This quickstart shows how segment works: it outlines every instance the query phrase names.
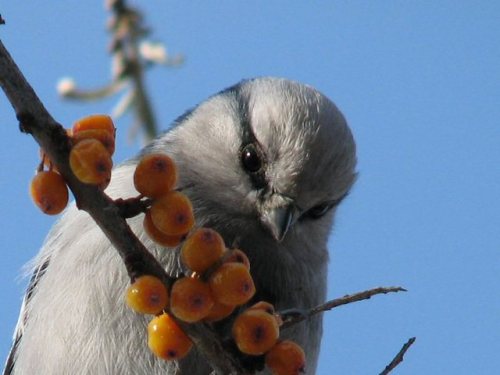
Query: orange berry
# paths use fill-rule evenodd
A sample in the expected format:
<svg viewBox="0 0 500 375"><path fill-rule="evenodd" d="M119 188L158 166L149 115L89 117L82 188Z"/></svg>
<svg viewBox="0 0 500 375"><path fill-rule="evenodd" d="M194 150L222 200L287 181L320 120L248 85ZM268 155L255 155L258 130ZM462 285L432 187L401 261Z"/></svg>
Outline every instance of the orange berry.
<svg viewBox="0 0 500 375"><path fill-rule="evenodd" d="M84 183L105 186L109 183L111 177L112 161L110 154L102 144L102 143L94 139L85 139L73 146L71 150L69 160L71 169L77 178Z"/></svg>
<svg viewBox="0 0 500 375"><path fill-rule="evenodd" d="M36 174L34 178L32 179L30 187L30 194L35 204L45 213L51 215L55 215L63 211L67 204L68 200L68 189L62 176L54 171L43 171Z"/></svg>
<svg viewBox="0 0 500 375"><path fill-rule="evenodd" d="M204 282L195 278L184 277L177 280L173 285L171 291L171 299L170 308L172 313L179 319L191 323L199 321L208 315L214 304L214 300L209 286Z"/></svg>
<svg viewBox="0 0 500 375"><path fill-rule="evenodd" d="M218 302L215 302L212 308L209 313L204 319L204 321L209 322L213 322L221 320L227 317L234 311L235 307L234 305L228 305L222 304Z"/></svg>
<svg viewBox="0 0 500 375"><path fill-rule="evenodd" d="M283 340L272 347L270 351L266 353L265 362L273 375L298 375L305 372L305 354L302 348L294 342L289 340Z"/></svg>
<svg viewBox="0 0 500 375"><path fill-rule="evenodd" d="M102 129L89 129L87 130L82 130L76 133L72 136L73 144L76 144L85 139L95 139L99 141L103 144L110 155L113 155L115 148L115 139L113 135L109 131Z"/></svg>
<svg viewBox="0 0 500 375"><path fill-rule="evenodd" d="M153 201L150 210L152 220L157 229L168 235L179 235L186 234L191 229L194 224L194 216L191 203L188 197L180 192L172 191Z"/></svg>
<svg viewBox="0 0 500 375"><path fill-rule="evenodd" d="M110 134L114 139L116 130L112 120L110 116L106 115L98 114L90 115L76 121L73 126L72 131L74 137L78 132L93 129L100 129L105 130L110 133Z"/></svg>
<svg viewBox="0 0 500 375"><path fill-rule="evenodd" d="M152 319L148 326L148 345L151 351L157 356L166 360L177 360L182 358L188 354L193 344L189 338L172 318L172 317L165 313Z"/></svg>
<svg viewBox="0 0 500 375"><path fill-rule="evenodd" d="M283 325L283 321L281 315L276 313L275 310L274 306L270 303L265 301L260 301L250 307L249 306L249 310L260 310L264 311L274 317L279 327Z"/></svg>
<svg viewBox="0 0 500 375"><path fill-rule="evenodd" d="M242 250L238 249L233 249L230 254L225 260L224 263L233 262L244 264L247 269L250 269L250 262L247 256Z"/></svg>
<svg viewBox="0 0 500 375"><path fill-rule="evenodd" d="M251 309L245 311L238 316L234 322L232 330L233 337L240 351L247 354L254 355L260 355L266 352L276 344L279 336L279 328L277 323L273 316L262 310L257 309L252 311Z"/></svg>
<svg viewBox="0 0 500 375"><path fill-rule="evenodd" d="M168 295L166 287L161 280L156 277L149 275L145 275L138 278L131 284L127 290L126 299L128 305L134 310L139 313L148 314L156 314L162 311L168 305Z"/></svg>
<svg viewBox="0 0 500 375"><path fill-rule="evenodd" d="M199 228L194 233L189 236L183 245L181 251L181 259L186 266L193 271L201 273L205 271L215 263L223 254L225 250L225 246L224 241L220 234L214 230L209 228Z"/></svg>
<svg viewBox="0 0 500 375"><path fill-rule="evenodd" d="M169 156L162 154L150 154L142 157L134 172L134 185L137 191L143 195L152 198L157 198L173 189L177 181L177 170L174 162Z"/></svg>
<svg viewBox="0 0 500 375"><path fill-rule="evenodd" d="M216 270L212 274L209 279L209 284L216 301L223 304L232 305L241 305L249 301L255 293L255 285L249 271L243 264L237 263L224 263Z"/></svg>
<svg viewBox="0 0 500 375"><path fill-rule="evenodd" d="M143 223L144 229L147 234L153 241L162 246L169 247L174 247L180 244L184 237L184 235L168 235L156 228L152 221L150 211L148 210L145 215Z"/></svg>
<svg viewBox="0 0 500 375"><path fill-rule="evenodd" d="M255 304L249 307L249 309L254 310L261 310L267 312L267 313L272 315L276 313L275 312L274 306L270 303L265 301L260 301Z"/></svg>

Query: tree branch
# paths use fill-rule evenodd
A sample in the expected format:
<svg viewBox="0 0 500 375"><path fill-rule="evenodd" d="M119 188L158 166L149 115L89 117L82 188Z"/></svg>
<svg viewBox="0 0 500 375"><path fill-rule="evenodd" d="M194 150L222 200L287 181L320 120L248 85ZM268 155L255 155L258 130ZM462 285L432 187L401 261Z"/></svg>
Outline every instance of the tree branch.
<svg viewBox="0 0 500 375"><path fill-rule="evenodd" d="M401 287L380 287L337 298L317 306L309 310L296 310L281 312L283 323L282 330L311 317L314 315L330 310L339 306L368 299L377 294L384 294L398 292L406 292L407 290Z"/></svg>
<svg viewBox="0 0 500 375"><path fill-rule="evenodd" d="M386 375L388 374L403 361L404 356L407 351L415 341L417 337L412 337L407 341L393 359L385 368L380 374L381 375Z"/></svg>

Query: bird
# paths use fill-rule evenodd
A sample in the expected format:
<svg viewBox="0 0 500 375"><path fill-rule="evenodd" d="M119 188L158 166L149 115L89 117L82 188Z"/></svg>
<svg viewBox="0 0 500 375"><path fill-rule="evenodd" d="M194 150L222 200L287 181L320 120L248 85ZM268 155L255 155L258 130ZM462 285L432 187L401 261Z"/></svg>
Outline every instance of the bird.
<svg viewBox="0 0 500 375"><path fill-rule="evenodd" d="M197 225L217 230L228 244L237 243L250 259L252 276L257 290L254 300L264 300L274 304L276 310L297 309L307 310L325 301L327 288L328 242L338 206L349 193L356 179L356 145L351 131L342 113L330 99L311 86L283 78L260 77L244 80L208 98L175 120L169 129L143 148L137 156L119 165L113 170L111 182L105 192L114 199L137 196L133 182L134 169L141 157L150 153L162 153L170 156L178 166L179 184L192 203ZM108 240L86 212L79 211L74 203L68 207L50 231L39 253L30 263L31 278L22 305L4 375L35 374L208 374L212 371L207 361L195 349L181 361L166 361L156 358L147 347L147 317L134 312L125 305L124 298L130 280L121 259ZM300 343L306 354L306 374L315 374L322 336L322 316L316 316L283 331L282 336ZM173 278L181 272L178 249L165 249L149 239L142 226L143 215L127 219L132 230Z"/></svg>

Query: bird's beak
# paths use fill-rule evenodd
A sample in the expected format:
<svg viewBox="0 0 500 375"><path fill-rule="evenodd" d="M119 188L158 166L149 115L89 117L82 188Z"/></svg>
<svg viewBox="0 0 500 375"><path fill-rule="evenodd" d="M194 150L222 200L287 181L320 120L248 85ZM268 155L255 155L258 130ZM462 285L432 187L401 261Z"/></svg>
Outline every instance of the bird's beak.
<svg viewBox="0 0 500 375"><path fill-rule="evenodd" d="M290 228L295 222L298 217L299 212L292 199L284 196L278 193L273 193L266 201L266 202L262 208L261 220L263 224L270 232L276 241L281 242Z"/></svg>

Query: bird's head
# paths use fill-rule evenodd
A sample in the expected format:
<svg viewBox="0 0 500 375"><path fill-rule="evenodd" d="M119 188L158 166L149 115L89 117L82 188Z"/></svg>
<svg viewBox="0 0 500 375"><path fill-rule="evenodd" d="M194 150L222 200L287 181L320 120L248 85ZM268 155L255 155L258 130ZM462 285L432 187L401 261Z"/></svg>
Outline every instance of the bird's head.
<svg viewBox="0 0 500 375"><path fill-rule="evenodd" d="M218 228L230 227L240 232L242 237L248 232L261 234L278 243L284 241L291 232L315 228L320 231L325 239L330 228L335 208L347 194L355 179L355 145L350 131L341 113L329 99L311 87L283 79L269 78L261 78L242 82L215 95L179 119L175 128L152 147L161 149L166 141L180 167L181 185L186 185L194 204L203 220Z"/></svg>

